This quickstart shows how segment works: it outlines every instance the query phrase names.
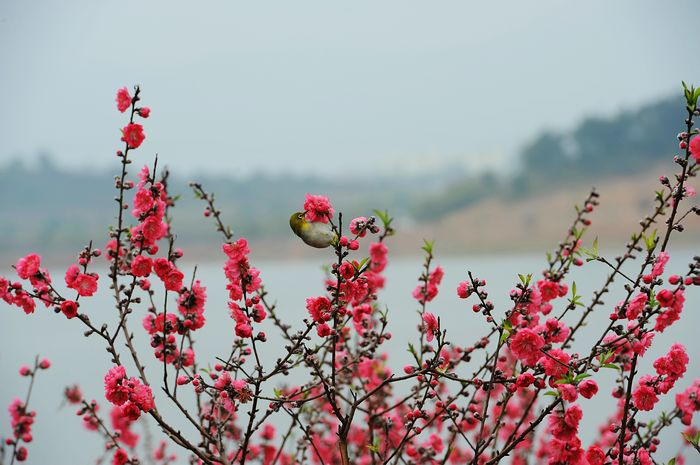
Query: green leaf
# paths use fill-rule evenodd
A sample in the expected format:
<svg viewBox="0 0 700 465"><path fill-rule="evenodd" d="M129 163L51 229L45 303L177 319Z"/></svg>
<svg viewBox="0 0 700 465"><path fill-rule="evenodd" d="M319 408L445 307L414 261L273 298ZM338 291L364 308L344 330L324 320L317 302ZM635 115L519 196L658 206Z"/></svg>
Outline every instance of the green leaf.
<svg viewBox="0 0 700 465"><path fill-rule="evenodd" d="M676 463L676 459L675 457L671 459L667 464L668 465L675 465Z"/></svg>
<svg viewBox="0 0 700 465"><path fill-rule="evenodd" d="M606 363L601 365L602 368L608 368L618 370L620 370L619 366L616 364L610 363Z"/></svg>
<svg viewBox="0 0 700 465"><path fill-rule="evenodd" d="M550 391L552 390L548 391L543 395L548 396L560 397L558 396L560 395L558 391Z"/></svg>
<svg viewBox="0 0 700 465"><path fill-rule="evenodd" d="M367 258L363 258L358 264L356 264L353 262L352 262L356 272L357 272L361 271L363 267L369 260L368 256Z"/></svg>
<svg viewBox="0 0 700 465"><path fill-rule="evenodd" d="M532 275L531 273L526 275L520 274L518 274L520 280L524 287L528 287L532 279Z"/></svg>
<svg viewBox="0 0 700 465"><path fill-rule="evenodd" d="M646 248L648 252L650 252L655 249L656 243L657 230L654 230L650 236L648 236L642 235L643 239L645 242Z"/></svg>
<svg viewBox="0 0 700 465"><path fill-rule="evenodd" d="M583 373L578 375L574 378L575 383L576 382L578 382L586 378L591 377L591 375L586 373Z"/></svg>
<svg viewBox="0 0 700 465"><path fill-rule="evenodd" d="M431 255L432 255L434 243L434 241L429 241L424 239L424 245L422 248L425 252Z"/></svg>
<svg viewBox="0 0 700 465"><path fill-rule="evenodd" d="M284 393L283 390L276 388L274 388L274 394L276 398L280 398L282 397Z"/></svg>

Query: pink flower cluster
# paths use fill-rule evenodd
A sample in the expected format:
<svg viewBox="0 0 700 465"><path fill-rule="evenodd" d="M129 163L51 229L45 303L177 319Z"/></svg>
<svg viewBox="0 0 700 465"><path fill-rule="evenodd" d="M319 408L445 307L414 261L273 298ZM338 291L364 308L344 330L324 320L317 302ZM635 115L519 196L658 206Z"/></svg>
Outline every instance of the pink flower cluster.
<svg viewBox="0 0 700 465"><path fill-rule="evenodd" d="M331 330L326 322L332 318L331 311L331 302L326 296L318 296L320 297L306 298L306 308L313 321L317 324L317 332L319 336L325 337L331 334Z"/></svg>
<svg viewBox="0 0 700 465"><path fill-rule="evenodd" d="M304 203L305 218L311 222L316 222L327 223L333 217L334 211L328 198L320 195L312 195L307 193L305 202Z"/></svg>
<svg viewBox="0 0 700 465"><path fill-rule="evenodd" d="M675 399L676 405L682 413L681 421L686 425L690 425L695 412L700 411L700 379L695 379L690 387L681 393L677 394Z"/></svg>
<svg viewBox="0 0 700 465"><path fill-rule="evenodd" d="M139 147L145 138L142 125L131 122L122 129L122 141L126 142L128 148L135 149ZM139 100L138 96L133 97L130 95L126 87L118 89L116 98L117 108L122 114L125 111ZM134 112L143 118L148 118L150 115L150 109L146 107L138 108L134 107Z"/></svg>
<svg viewBox="0 0 700 465"><path fill-rule="evenodd" d="M633 404L638 410L649 411L653 409L658 400L658 395L668 393L673 387L676 381L684 375L689 358L683 345L679 344L673 344L669 352L666 356L661 357L654 362L654 367L658 376L646 375L640 378L638 387L634 391L632 395Z"/></svg>
<svg viewBox="0 0 700 465"><path fill-rule="evenodd" d="M244 403L248 402L251 398L252 393L247 386L246 381L239 379L232 379L228 371L223 371L223 373L217 377L213 387L219 391L219 395L223 400L223 404L227 411L231 412L235 412L236 408L234 401L238 400L239 402Z"/></svg>
<svg viewBox="0 0 700 465"><path fill-rule="evenodd" d="M182 325L186 330L194 331L203 327L205 323L204 311L204 307L207 298L206 293L206 287L202 286L200 281L196 280L190 289L184 289L181 293L178 299L178 309L183 317Z"/></svg>
<svg viewBox="0 0 700 465"><path fill-rule="evenodd" d="M150 176L148 167L144 166L139 175L140 181L137 186L137 190L134 196L132 215L139 220L139 224L131 229L131 242L141 250L146 250L152 255L158 252L157 242L167 235L169 228L168 224L165 220L165 212L168 199L165 188L162 183L153 181Z"/></svg>
<svg viewBox="0 0 700 465"><path fill-rule="evenodd" d="M429 274L426 281L422 284L419 284L414 290L412 294L415 299L422 304L432 301L438 294L438 288L442 280L444 273L441 267L437 265Z"/></svg>
<svg viewBox="0 0 700 465"><path fill-rule="evenodd" d="M78 295L83 296L92 296L97 291L99 275L95 273L88 273L82 272L77 264L72 264L67 270L65 274L65 282L68 288L72 289L77 291Z"/></svg>
<svg viewBox="0 0 700 465"><path fill-rule="evenodd" d="M426 334L427 338L427 342L431 342L435 336L439 334L439 326L438 321L434 314L429 312L425 312L422 317L423 323L422 331Z"/></svg>
<svg viewBox="0 0 700 465"><path fill-rule="evenodd" d="M36 411L30 411L24 401L15 397L8 407L13 437L4 440L5 444L14 446L13 450L14 454L12 461L16 460L21 462L26 460L28 453L26 447L20 445L21 442L28 443L33 441L32 428L36 415ZM33 369L25 365L19 368L19 375L26 377L32 377L32 383L38 369L47 369L51 366L51 362L46 358L35 364ZM30 399L28 394L27 399Z"/></svg>
<svg viewBox="0 0 700 465"><path fill-rule="evenodd" d="M104 382L106 399L113 404L122 408L121 414L126 418L132 421L138 420L142 412L148 413L155 405L150 387L141 383L136 377L126 378L126 369L122 366L118 365L111 368L105 377Z"/></svg>
<svg viewBox="0 0 700 465"><path fill-rule="evenodd" d="M662 332L680 318L681 313L685 302L684 291L679 289L674 291L667 289L662 289L655 297L660 307L665 308L657 317L654 330Z"/></svg>
<svg viewBox="0 0 700 465"><path fill-rule="evenodd" d="M251 318L256 322L262 322L267 315L257 295L253 294L260 288L262 283L259 270L251 266L248 259L250 251L246 238L241 238L236 241L224 244L222 248L228 259L224 267L224 272L228 281L227 288L230 300L228 304L232 317L236 323L235 330L236 335L243 338L250 338L253 334L253 329L251 325ZM239 303L244 304L242 308Z"/></svg>
<svg viewBox="0 0 700 465"><path fill-rule="evenodd" d="M700 137L696 136L691 139L690 142L690 152L691 156L695 159L696 162L700 163Z"/></svg>

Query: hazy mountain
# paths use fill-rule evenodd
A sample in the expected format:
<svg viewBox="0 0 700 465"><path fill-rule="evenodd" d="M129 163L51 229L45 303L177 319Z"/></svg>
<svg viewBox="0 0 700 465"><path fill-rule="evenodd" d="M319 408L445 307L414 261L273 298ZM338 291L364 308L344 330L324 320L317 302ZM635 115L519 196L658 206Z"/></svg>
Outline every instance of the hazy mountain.
<svg viewBox="0 0 700 465"><path fill-rule="evenodd" d="M216 194L217 203L236 233L271 244L283 238L291 238L287 224L290 213L301 208L306 193L322 193L330 197L337 209L343 209L348 222L353 216L370 214L374 208L389 209L405 226L424 221L434 223L481 202L496 200L500 205L545 191L556 192L567 186L575 186L577 191L606 178L624 176L643 171L664 161L669 165L676 146L675 135L683 121L683 106L679 99L672 97L608 119L588 118L568 132L544 132L524 147L520 154L520 167L515 174L484 173L471 176L453 166L421 176L400 175L378 178L326 178L257 174L239 180L223 176L203 175L186 179L173 172L169 191L180 196L175 214L175 226L179 242L186 245L201 244L218 239L211 225L202 224L203 204L195 199L188 185L193 180L201 182L207 190ZM35 163L25 163L17 158L0 168L0 235L2 255L14 255L39 246L45 253L49 250L76 250L92 238L106 243L106 226L114 221L114 174L119 169L116 158L113 173L69 170L53 165L50 154L39 154ZM140 166L134 164L130 166L132 180Z"/></svg>

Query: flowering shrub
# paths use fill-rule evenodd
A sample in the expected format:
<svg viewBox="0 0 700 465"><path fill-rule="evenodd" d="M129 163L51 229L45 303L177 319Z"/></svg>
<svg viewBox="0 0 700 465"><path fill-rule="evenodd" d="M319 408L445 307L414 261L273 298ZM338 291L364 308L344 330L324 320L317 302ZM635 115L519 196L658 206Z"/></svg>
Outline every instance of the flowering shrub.
<svg viewBox="0 0 700 465"><path fill-rule="evenodd" d="M700 408L700 380L682 384L690 356L680 342L653 363L654 373L639 373L638 365L656 336L681 318L687 290L700 284L700 257L693 257L682 274L667 274L669 240L699 208L682 205L695 192L687 182L698 173L700 139L693 123L700 91L686 87L687 113L686 128L679 136L678 172L673 180L662 176L654 210L642 221L621 255L610 260L598 252L597 240L587 248L582 243L600 196L594 191L587 197L555 253L549 255L542 278L522 274L511 293L509 308L497 309L488 298L487 283L470 272L455 290L488 325L489 331L471 345L457 344L428 306L439 293L444 271L434 264L433 244L426 241L424 266L413 294L418 310L416 339L408 348L414 361L397 371L381 348L392 336L377 297L383 286L393 219L385 211L351 220L345 231L342 212L335 210L327 197L309 194L300 200L299 227L330 228L329 254L332 258L324 295L308 296L304 321L283 322L263 285L263 274L251 264L249 243L226 226L212 196L199 183L191 186L221 235L232 342L230 352L213 357L194 354L195 333L206 324L207 286L177 266L184 253L177 248L170 218L177 199L168 190L168 173L144 165L135 182L127 177L133 154L147 136L137 118L149 118L150 110L142 105L138 86L132 95L125 87L117 91L117 110L130 116L122 131L121 172L116 179L117 216L105 248L110 272L103 278L89 268L103 252L90 243L64 273L65 286L54 282L36 253L20 258L14 267L20 282L0 277L0 299L30 315L41 304L84 327L86 336L102 339L113 365L104 376L104 401L86 400L78 385L65 388L66 403L75 405L85 428L98 434L116 465L148 461L165 465L177 459L167 448L177 447L195 464L463 464L530 463L598 465L664 463L676 454L660 447L659 432L681 422L687 443L699 449L693 416ZM585 413L577 400L601 395L595 376L603 369L617 370L616 407L591 444L583 445L578 430ZM606 311L601 297L618 282L624 282L625 298L609 310L609 323L580 354L572 351L572 342L594 311ZM35 413L28 410L29 395L10 404L11 462L25 460ZM567 280L571 268L588 264L611 269L600 287L587 302ZM131 427L143 416L151 417L168 439L151 450L139 451L140 437ZM279 331L287 354L265 367L260 356L269 340L259 323L270 318ZM110 323L94 323L102 314L90 310L90 298L100 288L110 288L117 308ZM192 425L197 437L185 434L158 409L165 403L173 405L183 421ZM656 412L658 400L678 386L673 411ZM297 386L283 383L290 370L304 370L307 379ZM138 330L148 334L152 351L135 346L132 336ZM24 366L19 373L32 377L49 362L36 362L33 369ZM636 275L621 269L639 258ZM275 427L285 418L289 426L279 433ZM143 368L152 356L157 370ZM191 406L182 395L183 391L195 398Z"/></svg>

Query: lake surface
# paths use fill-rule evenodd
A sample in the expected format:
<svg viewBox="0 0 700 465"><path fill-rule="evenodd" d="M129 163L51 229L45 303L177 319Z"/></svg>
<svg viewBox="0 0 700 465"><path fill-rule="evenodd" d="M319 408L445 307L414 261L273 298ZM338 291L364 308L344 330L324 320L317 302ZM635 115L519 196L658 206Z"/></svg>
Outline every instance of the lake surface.
<svg viewBox="0 0 700 465"><path fill-rule="evenodd" d="M93 462L103 452L103 444L96 434L83 429L73 407L61 407L63 387L78 382L86 397L97 399L105 416L109 410L102 388L104 375L111 365L100 338L81 336L85 326L41 307L32 315L24 315L22 310L0 303L0 372L3 378L0 400L3 410L15 396L24 397L28 380L17 375L17 370L21 364L31 364L36 353L53 361L52 369L39 372L30 407L37 412L33 443L29 445L29 463L64 465ZM465 302L456 296L457 283L467 278L467 270L486 280L490 298L496 306L495 315L501 315L510 302L508 294L516 282L518 273L540 275L545 263L543 255L522 255L441 257L438 246L435 262L444 268L445 275L439 296L429 304L429 310L439 316L451 342L463 346L469 345L488 330L483 318L471 311L472 299ZM423 265L419 258L392 259L390 254L385 288L379 300L389 308L389 328L395 337L383 346L397 372L411 358L406 349L408 342L415 341L418 307L411 294ZM323 294L323 256L317 260L291 262L253 261L262 271L261 276L273 300L278 300L278 314L296 329L306 315L305 298ZM213 363L215 355L228 354L234 329L226 304L225 279L221 270L223 260L198 266L197 277L208 287L207 325L196 333L196 352L200 364ZM700 292L692 287L686 294L687 300L681 320L656 339L652 348L640 363L640 374L653 372L652 361L666 352L673 342L683 342L692 358L687 372L671 395L663 397L660 406L673 408L673 393L684 388L698 375L700 366L696 354L700 354L700 342L695 337L700 324L699 312ZM581 428L581 437L586 447L592 440L599 424L614 410L614 399L609 395L614 385L614 372L604 370L595 377L602 389L593 400L580 400L585 413ZM105 268L101 273L101 289L95 297L85 299L81 308L95 323L106 321L114 327L116 311L108 291ZM623 282L619 282L578 337L574 349L587 347L608 321L606 317L621 295ZM591 263L574 270L567 282L575 281L585 303L590 302L589 293L601 285L609 270L603 264ZM151 379L159 379L160 364L156 363L140 322L146 307L140 307L131 316L137 347L143 347L143 356ZM269 338L260 354L269 367L285 351L276 330L267 320L262 326ZM658 456L666 461L680 447L680 428L676 427L664 434L661 449L666 454ZM686 250L674 251L667 270L680 274L686 272L686 262L696 251ZM0 435L6 436L10 432L9 419L6 413L0 419ZM157 398L159 408L166 418L176 418L176 413ZM174 420L181 427L184 434L195 437L188 425ZM62 272L53 271L54 281L63 285ZM186 276L191 276L193 265L182 265ZM288 382L297 383L304 379L295 373ZM155 438L160 436L152 424L149 428ZM556 315L564 303L563 298L554 309ZM184 463L184 452L178 451L179 463ZM142 425L135 425L134 430L143 434ZM280 414L280 420L286 423L287 418ZM122 358L127 359L125 349Z"/></svg>

